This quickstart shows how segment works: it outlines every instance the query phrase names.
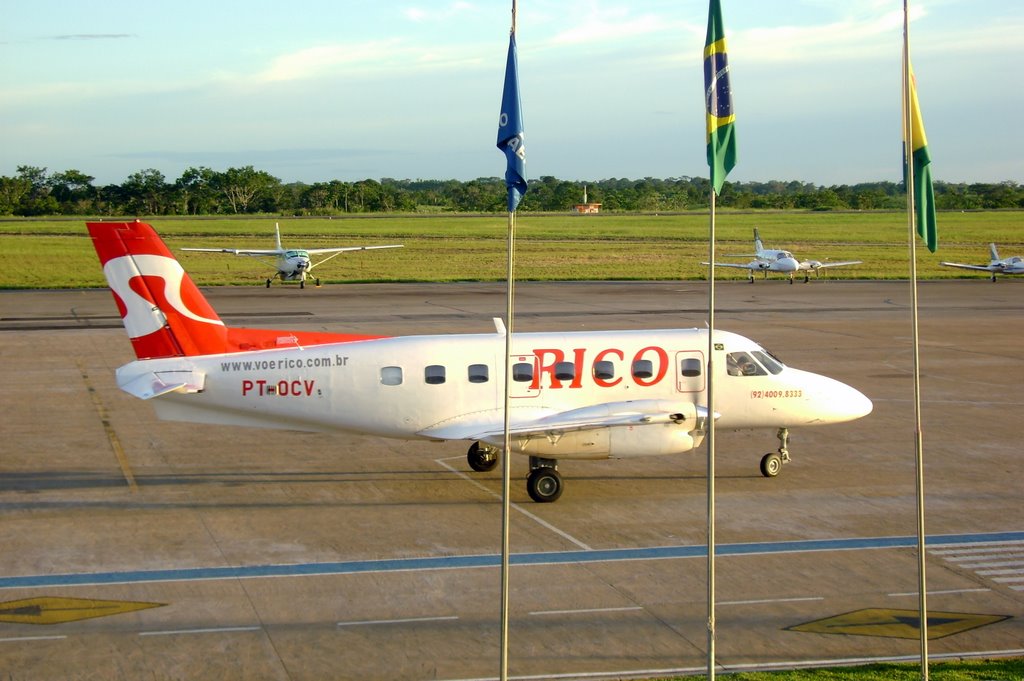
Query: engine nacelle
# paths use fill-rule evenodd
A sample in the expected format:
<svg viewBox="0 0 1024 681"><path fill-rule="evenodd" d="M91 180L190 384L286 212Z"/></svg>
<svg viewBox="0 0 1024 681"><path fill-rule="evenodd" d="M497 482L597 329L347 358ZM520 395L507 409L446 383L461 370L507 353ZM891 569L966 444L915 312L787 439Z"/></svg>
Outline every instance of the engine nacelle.
<svg viewBox="0 0 1024 681"><path fill-rule="evenodd" d="M641 456L675 454L691 451L695 446L695 440L690 432L676 424L667 423L654 425L613 427L609 429L610 445L609 458L627 458Z"/></svg>
<svg viewBox="0 0 1024 681"><path fill-rule="evenodd" d="M515 438L512 445L513 451L527 455L553 459L602 459L675 454L687 452L698 446L703 437L703 433L698 433L697 438L688 430L693 424L684 425L669 422L649 424L617 426L569 432L555 436L534 436L530 438Z"/></svg>

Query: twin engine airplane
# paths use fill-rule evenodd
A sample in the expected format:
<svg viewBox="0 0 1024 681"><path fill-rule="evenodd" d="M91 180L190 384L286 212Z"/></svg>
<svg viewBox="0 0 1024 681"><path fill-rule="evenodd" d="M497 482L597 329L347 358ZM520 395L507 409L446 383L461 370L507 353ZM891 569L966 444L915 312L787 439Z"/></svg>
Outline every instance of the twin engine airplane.
<svg viewBox="0 0 1024 681"><path fill-rule="evenodd" d="M279 278L283 281L299 281L300 288L304 288L307 275L316 267L341 254L347 252L394 248L401 248L403 245L391 245L327 248L307 249L284 249L280 237L279 225L275 223L276 249L190 248L182 248L182 251L228 253L241 256L270 257L275 259L276 274L271 278L266 278L266 287L270 288L273 278ZM310 255L331 254L317 262L312 262ZM316 286L320 286L320 280L318 277L315 281Z"/></svg>
<svg viewBox="0 0 1024 681"><path fill-rule="evenodd" d="M973 270L986 271L991 273L991 281L995 283L997 274L1011 275L1018 274L1024 274L1024 257L1016 256L1000 259L995 243L990 243L990 263L987 265L975 265L946 262L941 262L940 265L945 266Z"/></svg>
<svg viewBox="0 0 1024 681"><path fill-rule="evenodd" d="M227 327L153 229L140 221L87 225L137 358L115 371L119 388L153 404L160 419L323 432L346 431L407 440L468 442L467 464L476 471L493 470L504 442L504 374L511 359L510 427L512 451L529 456L528 494L537 502L555 502L563 491L558 459L602 459L686 453L700 446L708 427L707 329L682 329L514 334L511 358L505 358L504 324L497 318L495 333L393 337ZM734 333L715 330L714 360L717 427L728 429L777 428L779 450L763 455L761 472L773 478L788 459L788 428L852 421L870 413L873 403L859 391L836 380L787 366L755 342Z"/></svg>
<svg viewBox="0 0 1024 681"><path fill-rule="evenodd" d="M756 259L746 264L730 263L713 263L717 267L726 267L744 269L748 270L750 283L754 283L754 272L759 271L764 273L766 279L770 271L785 274L789 277L789 283L793 284L794 276L797 272L804 272L804 283L809 282L809 273L814 272L817 277L821 269L861 264L861 261L823 262L816 260L810 260L798 261L790 251L775 249L765 249L759 235L757 228L753 229L755 250L755 254L741 254L733 257L752 257ZM702 265L709 265L707 261Z"/></svg>

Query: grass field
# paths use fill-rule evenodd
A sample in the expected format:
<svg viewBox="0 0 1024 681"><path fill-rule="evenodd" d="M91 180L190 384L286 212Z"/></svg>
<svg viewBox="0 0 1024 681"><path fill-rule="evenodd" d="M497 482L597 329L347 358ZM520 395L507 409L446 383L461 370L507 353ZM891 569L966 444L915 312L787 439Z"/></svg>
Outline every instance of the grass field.
<svg viewBox="0 0 1024 681"><path fill-rule="evenodd" d="M380 281L493 281L505 278L507 225L506 216L386 216L301 219L266 216L231 219L156 217L148 219L200 285L259 284L270 272L259 260L228 255L183 253L180 247L272 248L274 222L280 223L285 247L403 243L406 248L344 255L316 271L325 283ZM706 213L665 215L606 214L594 216L521 214L516 221L516 277L522 280L642 280L701 279L706 277L708 218ZM788 248L800 259L863 260L865 264L827 272L828 278L903 279L908 277L906 216L902 213L818 212L719 212L716 224L718 261L746 262L752 250L752 227L758 227L767 247ZM0 220L0 288L74 288L106 285L85 230L85 218L53 220ZM939 214L940 247L936 255L918 247L918 274L921 279L986 276L938 266L940 260L987 264L989 241L999 244L1003 256L1024 252L1024 212L993 211ZM720 268L716 276L722 279L745 279L746 271Z"/></svg>
<svg viewBox="0 0 1024 681"><path fill-rule="evenodd" d="M918 681L921 677L920 666L903 664L876 664L867 666L774 672L730 674L721 678L731 681ZM1007 659L968 661L954 661L929 664L929 677L931 681L1021 681L1024 677L1024 660L1017 658Z"/></svg>

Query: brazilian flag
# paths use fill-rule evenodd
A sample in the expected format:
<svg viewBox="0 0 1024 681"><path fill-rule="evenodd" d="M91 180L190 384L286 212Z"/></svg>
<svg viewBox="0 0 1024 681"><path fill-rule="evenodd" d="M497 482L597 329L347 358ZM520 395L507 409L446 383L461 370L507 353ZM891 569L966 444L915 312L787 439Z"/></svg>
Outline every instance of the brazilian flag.
<svg viewBox="0 0 1024 681"><path fill-rule="evenodd" d="M704 72L707 143L707 153L711 182L716 194L720 194L726 177L736 162L735 119L730 82L730 74L720 4L720 0L710 0L706 45L704 51Z"/></svg>
<svg viewBox="0 0 1024 681"><path fill-rule="evenodd" d="M917 94L915 79L911 68L910 73L910 115L911 143L913 166L913 181L914 209L917 231L926 244L930 252L936 252L938 243L936 214L934 192L930 166L931 161ZM906 162L905 165L904 183L906 187Z"/></svg>

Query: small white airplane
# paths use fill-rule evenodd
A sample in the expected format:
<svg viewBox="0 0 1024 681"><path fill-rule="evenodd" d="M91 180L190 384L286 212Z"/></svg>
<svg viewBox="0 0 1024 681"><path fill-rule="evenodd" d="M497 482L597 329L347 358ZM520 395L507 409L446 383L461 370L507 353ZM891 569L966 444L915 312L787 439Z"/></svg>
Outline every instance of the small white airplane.
<svg viewBox="0 0 1024 681"><path fill-rule="evenodd" d="M515 334L511 358L505 358L505 326L497 319L494 333L392 337L227 327L149 224L138 222L88 224L88 228L138 360L116 369L117 386L130 394L153 403L159 418L202 423L326 432L344 431L415 441L467 441L469 466L477 471L493 470L504 442L504 376L509 359L512 365L510 431L513 451L531 457L526 491L537 502L554 502L564 490L557 459L603 459L686 453L700 446L707 428L707 329L682 329ZM789 428L851 421L871 413L873 403L856 389L827 377L789 367L756 343L735 333L715 330L714 362L717 427L728 429L775 428L781 446L761 459L761 474L774 478L788 459Z"/></svg>
<svg viewBox="0 0 1024 681"><path fill-rule="evenodd" d="M275 224L276 248L272 249L195 248L182 248L183 251L226 253L242 256L275 258L276 275L266 279L266 287L270 288L273 278L279 278L283 281L299 281L300 288L304 288L307 276L316 267L345 252L361 251L404 247L400 245L391 245L305 249L283 249L278 224ZM316 262L312 262L310 255L322 255L331 254ZM320 287L320 279L316 278L315 285Z"/></svg>
<svg viewBox="0 0 1024 681"><path fill-rule="evenodd" d="M861 261L823 262L816 260L810 260L798 261L790 251L775 249L765 249L759 235L757 228L753 228L754 236L755 254L741 254L731 257L752 257L756 259L746 264L730 263L715 263L715 267L726 267L744 269L748 270L750 283L754 282L754 272L759 271L764 273L766 279L770 271L788 275L790 284L792 285L796 272L804 272L804 283L809 282L809 273L814 272L816 277L821 269L861 264ZM707 261L702 265L709 265Z"/></svg>
<svg viewBox="0 0 1024 681"><path fill-rule="evenodd" d="M943 266L973 270L986 271L991 273L991 281L995 283L997 274L1013 275L1016 274L1024 274L1024 257L1016 256L1000 259L995 243L990 243L990 263L987 265L975 265L945 262L939 262Z"/></svg>

